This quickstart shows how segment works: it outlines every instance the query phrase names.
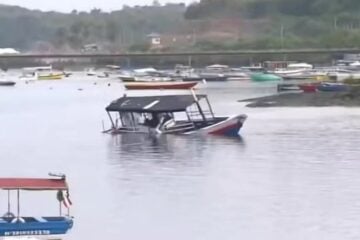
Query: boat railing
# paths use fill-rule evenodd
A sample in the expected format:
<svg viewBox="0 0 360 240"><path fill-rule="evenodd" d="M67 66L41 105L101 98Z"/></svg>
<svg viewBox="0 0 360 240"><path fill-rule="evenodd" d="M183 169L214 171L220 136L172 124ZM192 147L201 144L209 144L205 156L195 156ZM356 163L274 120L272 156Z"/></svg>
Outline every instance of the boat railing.
<svg viewBox="0 0 360 240"><path fill-rule="evenodd" d="M196 111L188 111L188 114L190 118L202 117L202 114L200 112ZM202 112L204 116L208 119L213 119L213 116L211 111L209 110L203 110L203 112Z"/></svg>

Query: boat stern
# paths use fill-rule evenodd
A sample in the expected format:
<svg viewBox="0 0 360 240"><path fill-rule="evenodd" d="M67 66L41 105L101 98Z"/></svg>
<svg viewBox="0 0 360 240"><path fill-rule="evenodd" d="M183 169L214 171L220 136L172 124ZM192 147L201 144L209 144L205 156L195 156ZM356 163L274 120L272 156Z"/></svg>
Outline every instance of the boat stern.
<svg viewBox="0 0 360 240"><path fill-rule="evenodd" d="M243 114L242 114L234 116L230 117L229 117L223 121L220 122L207 128L206 131L208 134L235 137L239 136L239 132L247 118L247 115Z"/></svg>

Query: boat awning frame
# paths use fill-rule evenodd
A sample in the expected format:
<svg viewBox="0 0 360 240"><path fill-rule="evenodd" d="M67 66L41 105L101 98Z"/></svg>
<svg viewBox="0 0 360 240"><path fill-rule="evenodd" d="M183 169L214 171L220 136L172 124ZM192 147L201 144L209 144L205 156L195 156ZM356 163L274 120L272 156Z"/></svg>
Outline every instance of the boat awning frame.
<svg viewBox="0 0 360 240"><path fill-rule="evenodd" d="M49 191L68 190L68 186L66 182L65 178L57 178L59 179L53 178L0 178L0 189L5 190L23 190L44 191Z"/></svg>
<svg viewBox="0 0 360 240"><path fill-rule="evenodd" d="M199 100L206 98L206 95L196 95L196 100L193 95L165 95L161 96L129 97L125 96L114 101L110 105L106 107L106 111L111 112L126 112L149 113L175 112L184 112L187 108L195 103Z"/></svg>

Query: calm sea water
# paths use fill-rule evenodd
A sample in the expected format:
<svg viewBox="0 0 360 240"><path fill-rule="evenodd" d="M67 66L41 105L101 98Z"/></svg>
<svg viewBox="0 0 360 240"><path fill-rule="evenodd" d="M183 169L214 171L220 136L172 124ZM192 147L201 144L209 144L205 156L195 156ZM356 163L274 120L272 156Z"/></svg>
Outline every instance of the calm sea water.
<svg viewBox="0 0 360 240"><path fill-rule="evenodd" d="M291 108L247 109L237 99L266 95L275 92L275 87L270 84L262 85L246 82L212 83L202 87L202 92L208 93L215 111L220 114L246 113L249 117L243 129L241 138L166 136L155 139L140 135L126 135L112 136L101 133L103 120L109 126L104 108L110 101L122 95L124 90L120 82L92 78L75 77L62 81L46 81L29 84L19 83L13 88L0 88L0 157L1 161L0 176L46 177L49 171L67 173L73 205L72 213L75 217L75 226L66 239L114 239L141 240L146 239L165 240L272 239L277 240L360 239L360 140L360 110L356 108ZM56 214L58 209L55 193L33 193L23 192L22 197L22 214ZM6 212L6 193L0 193L0 207Z"/></svg>

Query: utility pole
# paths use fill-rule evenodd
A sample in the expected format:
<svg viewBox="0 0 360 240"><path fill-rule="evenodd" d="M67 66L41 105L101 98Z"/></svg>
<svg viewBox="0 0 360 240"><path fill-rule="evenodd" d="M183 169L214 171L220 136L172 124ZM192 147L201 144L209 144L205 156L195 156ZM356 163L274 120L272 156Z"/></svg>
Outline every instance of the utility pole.
<svg viewBox="0 0 360 240"><path fill-rule="evenodd" d="M283 49L284 45L284 28L283 24L281 24L280 31L280 37L281 45L281 49Z"/></svg>

